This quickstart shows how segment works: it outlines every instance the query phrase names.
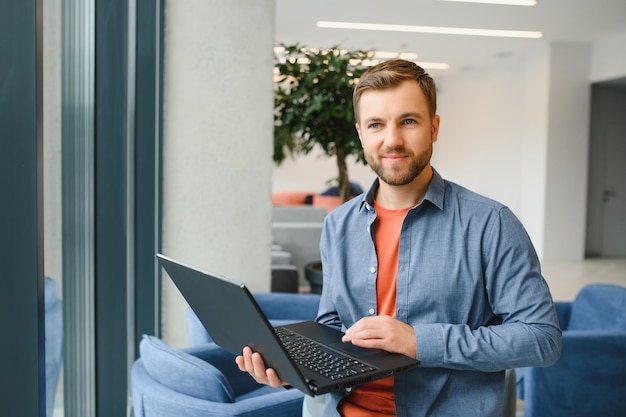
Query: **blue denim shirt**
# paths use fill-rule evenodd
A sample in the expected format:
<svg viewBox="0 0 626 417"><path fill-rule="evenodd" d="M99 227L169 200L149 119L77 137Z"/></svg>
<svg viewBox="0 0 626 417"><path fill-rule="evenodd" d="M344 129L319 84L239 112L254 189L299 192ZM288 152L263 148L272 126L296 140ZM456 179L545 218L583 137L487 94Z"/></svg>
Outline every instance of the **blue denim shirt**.
<svg viewBox="0 0 626 417"><path fill-rule="evenodd" d="M510 368L552 365L560 355L561 333L551 295L541 272L537 255L523 226L507 207L445 180L433 168L433 177L422 202L409 210L401 228L396 296L397 319L412 325L415 331L419 368L395 376L395 400L397 416L454 416L475 417L502 416L504 403L504 370ZM320 244L324 278L318 321L345 330L363 317L377 314L376 292L377 262L373 236L376 214L372 204L379 184L377 179L367 193L348 202L333 211L326 217ZM337 415L336 404L346 393L329 395L324 416Z"/></svg>

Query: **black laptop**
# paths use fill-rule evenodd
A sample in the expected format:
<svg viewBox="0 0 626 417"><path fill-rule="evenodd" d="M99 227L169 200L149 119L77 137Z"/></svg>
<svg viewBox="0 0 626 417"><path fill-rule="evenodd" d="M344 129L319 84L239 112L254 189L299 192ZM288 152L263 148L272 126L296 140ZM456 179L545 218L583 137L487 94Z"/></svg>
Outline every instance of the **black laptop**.
<svg viewBox="0 0 626 417"><path fill-rule="evenodd" d="M220 346L234 354L241 355L244 347L248 346L261 354L267 366L273 368L282 380L312 396L353 387L392 375L419 366L419 361L406 356L375 349L365 349L341 341L342 332L314 321L301 322L278 327L272 327L246 286L217 275L209 274L183 264L158 253L157 258L215 342Z"/></svg>

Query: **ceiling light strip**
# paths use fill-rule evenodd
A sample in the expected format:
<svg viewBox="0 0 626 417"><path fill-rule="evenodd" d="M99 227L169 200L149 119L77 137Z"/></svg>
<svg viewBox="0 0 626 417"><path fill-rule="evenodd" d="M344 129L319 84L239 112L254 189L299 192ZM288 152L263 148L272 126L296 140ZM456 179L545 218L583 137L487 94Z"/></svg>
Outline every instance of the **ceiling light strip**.
<svg viewBox="0 0 626 417"><path fill-rule="evenodd" d="M420 66L424 69L439 70L447 70L451 67L448 63L430 62L424 62L416 61L415 63Z"/></svg>
<svg viewBox="0 0 626 417"><path fill-rule="evenodd" d="M460 2L473 3L496 4L501 5L524 6L535 6L537 2L534 0L440 0L443 1Z"/></svg>
<svg viewBox="0 0 626 417"><path fill-rule="evenodd" d="M392 59L396 58L410 60L415 60L419 58L417 53L408 52L386 51L373 51L374 58L387 59Z"/></svg>
<svg viewBox="0 0 626 417"><path fill-rule="evenodd" d="M523 38L528 38L537 39L542 37L542 33L537 31L526 31L504 30L462 28L446 27L422 26L366 23L351 22L317 21L317 27L322 28L362 30L403 32L438 34L460 35L475 36L500 37Z"/></svg>

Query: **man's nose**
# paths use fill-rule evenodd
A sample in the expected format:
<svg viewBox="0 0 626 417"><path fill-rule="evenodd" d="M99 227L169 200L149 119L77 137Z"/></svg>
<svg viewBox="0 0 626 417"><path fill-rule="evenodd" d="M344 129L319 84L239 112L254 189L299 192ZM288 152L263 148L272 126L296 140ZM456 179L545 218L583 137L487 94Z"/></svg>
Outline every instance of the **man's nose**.
<svg viewBox="0 0 626 417"><path fill-rule="evenodd" d="M401 129L397 126L393 125L389 125L385 137L385 145L390 148L394 148L394 147L402 144L403 140Z"/></svg>

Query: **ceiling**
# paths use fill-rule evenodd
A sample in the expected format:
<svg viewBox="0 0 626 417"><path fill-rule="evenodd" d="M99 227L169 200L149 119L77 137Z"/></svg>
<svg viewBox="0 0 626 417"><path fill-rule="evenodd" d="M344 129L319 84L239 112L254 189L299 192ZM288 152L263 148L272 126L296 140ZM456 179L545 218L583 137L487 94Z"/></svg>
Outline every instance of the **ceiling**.
<svg viewBox="0 0 626 417"><path fill-rule="evenodd" d="M496 5L430 0L276 0L276 43L297 44L313 48L323 48L338 45L347 49L410 52L418 53L417 61L449 63L449 70L428 70L435 77L443 77L460 72L472 71L491 65L499 60L522 54L544 43L563 42L590 43L604 38L626 34L626 0L537 0L537 4L531 7ZM496 38L491 37L429 34L317 28L316 21L335 21L430 26L536 31L541 31L543 35L541 39ZM619 53L626 53L626 47Z"/></svg>

